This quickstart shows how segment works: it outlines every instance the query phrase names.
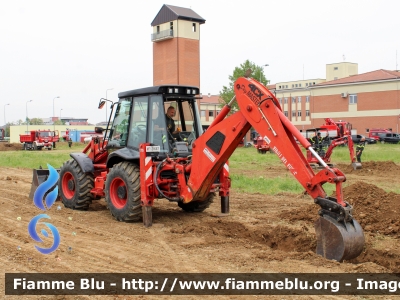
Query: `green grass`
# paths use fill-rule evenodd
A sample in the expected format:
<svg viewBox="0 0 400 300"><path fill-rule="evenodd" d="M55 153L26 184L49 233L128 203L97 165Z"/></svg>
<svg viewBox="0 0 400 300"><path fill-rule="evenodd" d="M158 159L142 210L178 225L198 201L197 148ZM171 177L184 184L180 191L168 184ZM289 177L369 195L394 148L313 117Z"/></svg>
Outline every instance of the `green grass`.
<svg viewBox="0 0 400 300"><path fill-rule="evenodd" d="M257 193L273 195L283 191L291 193L302 193L304 189L293 176L289 174L272 178L264 178L261 171L264 170L267 174L269 166L276 166L283 165L276 155L268 153L264 155L258 154L254 147L248 148L237 148L229 160L230 169L232 181L232 188L242 192L251 193ZM380 144L366 145L362 157L362 161L392 161L400 165L400 145L396 144ZM349 151L349 147L336 147L333 151L331 158L331 162L337 164L351 164ZM335 191L335 185L326 183L322 186L329 196ZM391 191L395 192L399 190L399 187L392 187ZM254 171L252 176L249 169ZM245 175L241 174L246 170ZM305 155L305 150L302 151Z"/></svg>
<svg viewBox="0 0 400 300"><path fill-rule="evenodd" d="M377 143L379 144L368 144L366 145L362 155L362 161L392 161L399 165L400 161L400 144L383 144ZM348 147L336 147L333 151L331 158L331 162L344 163L350 163L350 158L349 151Z"/></svg>
<svg viewBox="0 0 400 300"><path fill-rule="evenodd" d="M238 191L249 193L257 193L273 195L283 191L297 194L302 193L304 189L290 173L284 173L274 177L267 176L268 168L272 166L282 166L282 170L286 170L276 154L268 153L263 155L258 153L254 147L248 148L237 148L229 160L229 163L232 181L232 188ZM39 168L39 165L46 169L48 163L56 168L60 167L66 161L70 159L70 153L75 152L81 152L86 145L79 143L74 143L70 149L66 142L57 144L57 148L50 151L46 150L38 151L2 151L0 158L0 167L33 168ZM374 145L367 145L362 157L364 161L394 161L396 164L400 164L400 145L384 144L376 144ZM331 159L332 163L339 163L350 164L349 151L347 147L336 147L333 152ZM329 196L334 190L336 185L330 184L325 184L324 188ZM399 187L393 187L392 191L399 190Z"/></svg>
<svg viewBox="0 0 400 300"><path fill-rule="evenodd" d="M52 150L48 150L44 149L40 151L1 151L0 160L0 167L30 168L30 169L42 167L47 169L47 163L56 168L60 167L66 161L70 159L70 153L75 152L80 152L84 149L85 145L81 143L73 143L71 148L69 148L67 143L60 142L62 143L57 143L56 148Z"/></svg>

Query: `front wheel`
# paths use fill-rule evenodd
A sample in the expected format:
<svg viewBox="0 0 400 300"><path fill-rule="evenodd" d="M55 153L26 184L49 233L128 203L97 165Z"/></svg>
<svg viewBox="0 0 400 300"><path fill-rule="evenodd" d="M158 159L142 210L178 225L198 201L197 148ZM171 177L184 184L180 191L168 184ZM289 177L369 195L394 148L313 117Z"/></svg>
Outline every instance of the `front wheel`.
<svg viewBox="0 0 400 300"><path fill-rule="evenodd" d="M79 165L75 160L71 159L64 163L60 171L59 189L60 193L61 199L65 207L73 209L87 210L93 198L92 194L90 192L94 186L94 179L92 173L84 173Z"/></svg>
<svg viewBox="0 0 400 300"><path fill-rule="evenodd" d="M105 199L107 203L107 206L113 216L119 221L139 221L142 215L140 181L140 171L137 165L129 162L121 162L121 163L114 165L108 174L105 186Z"/></svg>
<svg viewBox="0 0 400 300"><path fill-rule="evenodd" d="M206 200L199 202L201 201L193 201L188 203L178 202L178 206L182 208L184 211L189 212L202 212L210 206L214 199L215 195L215 193L210 193L207 198Z"/></svg>

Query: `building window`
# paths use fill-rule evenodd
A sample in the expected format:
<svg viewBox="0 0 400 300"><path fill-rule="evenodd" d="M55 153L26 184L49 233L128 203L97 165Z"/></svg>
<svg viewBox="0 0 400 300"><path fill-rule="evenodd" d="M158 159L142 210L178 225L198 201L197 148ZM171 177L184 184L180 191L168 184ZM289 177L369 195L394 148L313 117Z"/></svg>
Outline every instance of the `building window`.
<svg viewBox="0 0 400 300"><path fill-rule="evenodd" d="M205 110L201 110L201 117L205 117L206 115L206 111Z"/></svg>
<svg viewBox="0 0 400 300"><path fill-rule="evenodd" d="M288 116L288 111L284 111L284 114L287 118Z"/></svg>
<svg viewBox="0 0 400 300"><path fill-rule="evenodd" d="M309 96L306 96L306 103L309 103L310 101Z"/></svg>
<svg viewBox="0 0 400 300"><path fill-rule="evenodd" d="M306 83L306 88L308 85L308 83Z"/></svg>
<svg viewBox="0 0 400 300"><path fill-rule="evenodd" d="M196 32L196 23L192 23L192 31L195 32Z"/></svg>
<svg viewBox="0 0 400 300"><path fill-rule="evenodd" d="M299 112L297 113L298 117L301 117L301 111L297 111Z"/></svg>
<svg viewBox="0 0 400 300"><path fill-rule="evenodd" d="M296 98L294 97L292 97L292 103L296 103Z"/></svg>
<svg viewBox="0 0 400 300"><path fill-rule="evenodd" d="M301 87L302 86L300 82L299 87Z"/></svg>
<svg viewBox="0 0 400 300"><path fill-rule="evenodd" d="M157 26L157 33L160 33L160 26Z"/></svg>
<svg viewBox="0 0 400 300"><path fill-rule="evenodd" d="M280 98L278 99L280 104L282 104L282 99Z"/></svg>
<svg viewBox="0 0 400 300"><path fill-rule="evenodd" d="M170 30L173 30L173 22L170 22Z"/></svg>
<svg viewBox="0 0 400 300"><path fill-rule="evenodd" d="M288 85L286 85L286 88L288 88Z"/></svg>
<svg viewBox="0 0 400 300"><path fill-rule="evenodd" d="M334 67L334 70L338 70L338 67Z"/></svg>
<svg viewBox="0 0 400 300"><path fill-rule="evenodd" d="M351 95L349 95L349 104L357 104L357 95L355 94Z"/></svg>
<svg viewBox="0 0 400 300"><path fill-rule="evenodd" d="M288 102L288 98L286 96L284 99L284 104L287 104Z"/></svg>
<svg viewBox="0 0 400 300"><path fill-rule="evenodd" d="M292 117L295 117L296 115L296 111L292 111Z"/></svg>
<svg viewBox="0 0 400 300"><path fill-rule="evenodd" d="M294 86L294 84L292 84L292 89Z"/></svg>
<svg viewBox="0 0 400 300"><path fill-rule="evenodd" d="M216 115L218 116L220 112L221 111L216 111Z"/></svg>
<svg viewBox="0 0 400 300"><path fill-rule="evenodd" d="M306 117L309 117L310 115L310 114L309 110L306 110Z"/></svg>
<svg viewBox="0 0 400 300"><path fill-rule="evenodd" d="M299 96L298 99L298 103L301 103L301 96Z"/></svg>
<svg viewBox="0 0 400 300"><path fill-rule="evenodd" d="M214 111L209 111L209 117L213 117L214 115Z"/></svg>

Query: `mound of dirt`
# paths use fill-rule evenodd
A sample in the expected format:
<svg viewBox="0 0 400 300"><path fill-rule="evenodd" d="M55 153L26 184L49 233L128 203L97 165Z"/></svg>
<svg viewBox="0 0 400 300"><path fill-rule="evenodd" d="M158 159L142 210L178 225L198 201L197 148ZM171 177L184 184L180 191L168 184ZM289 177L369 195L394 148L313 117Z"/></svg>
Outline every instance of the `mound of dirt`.
<svg viewBox="0 0 400 300"><path fill-rule="evenodd" d="M0 151L11 151L22 150L22 144L18 143L11 143L1 142L0 145Z"/></svg>
<svg viewBox="0 0 400 300"><path fill-rule="evenodd" d="M400 166L396 165L393 161L378 161L380 162L373 161L369 161L367 162L362 162L362 169L354 170L351 164L347 165L343 164L339 164L338 163L337 168L346 174L353 173L353 174L362 175L377 175L384 174L386 175L391 174L395 175L396 174L400 174Z"/></svg>
<svg viewBox="0 0 400 300"><path fill-rule="evenodd" d="M307 227L304 226L303 228L299 229L290 228L285 226L277 226L273 228L261 235L265 241L270 248L287 252L303 252L314 251L316 247L316 241L315 234L309 232Z"/></svg>
<svg viewBox="0 0 400 300"><path fill-rule="evenodd" d="M396 237L400 237L400 222L399 218L400 212L400 195L392 192L388 193L382 189L374 185L362 182L358 182L343 189L343 192L348 202L354 206L355 210L354 215L364 230L373 233L378 233L387 235L391 235Z"/></svg>
<svg viewBox="0 0 400 300"><path fill-rule="evenodd" d="M354 184L347 187L343 188L343 193L347 202L354 206L353 216L360 224L365 232L369 232L374 235L377 234L383 234L392 236L398 238L400 237L400 195L392 192L389 193L374 185L359 181ZM314 204L311 204L294 210L284 211L279 216L293 223L299 221L314 222L318 217L319 206Z"/></svg>

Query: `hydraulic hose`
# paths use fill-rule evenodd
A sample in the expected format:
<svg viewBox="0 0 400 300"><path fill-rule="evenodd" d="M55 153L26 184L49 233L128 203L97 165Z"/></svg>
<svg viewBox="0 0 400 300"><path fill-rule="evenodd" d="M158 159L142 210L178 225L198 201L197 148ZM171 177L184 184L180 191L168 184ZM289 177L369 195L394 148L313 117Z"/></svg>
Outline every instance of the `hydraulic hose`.
<svg viewBox="0 0 400 300"><path fill-rule="evenodd" d="M157 181L158 175L162 165L167 159L167 158L162 161L162 162L157 165L156 171L154 175L154 184L157 190L161 196L171 201L179 202L181 199L179 197L175 197L175 198L168 197L162 192L157 183Z"/></svg>

